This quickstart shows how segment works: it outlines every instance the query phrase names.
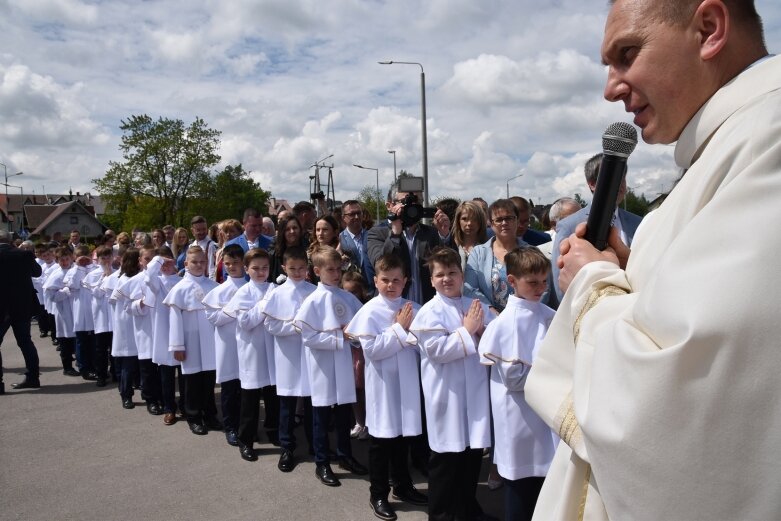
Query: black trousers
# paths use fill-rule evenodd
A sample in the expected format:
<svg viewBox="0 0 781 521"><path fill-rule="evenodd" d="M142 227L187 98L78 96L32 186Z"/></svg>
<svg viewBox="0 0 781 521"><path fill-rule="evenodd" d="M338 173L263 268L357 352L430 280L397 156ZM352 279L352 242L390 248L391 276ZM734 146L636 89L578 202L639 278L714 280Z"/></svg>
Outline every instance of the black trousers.
<svg viewBox="0 0 781 521"><path fill-rule="evenodd" d="M412 484L407 465L408 438L400 436L395 438L379 438L369 435L369 462L370 494L371 500L387 499L390 491L389 480L389 471L395 487L406 488Z"/></svg>
<svg viewBox="0 0 781 521"><path fill-rule="evenodd" d="M216 371L202 371L197 373L184 375L185 383L185 407L184 411L187 418L188 423L203 423L206 418L216 417L217 412L215 399Z"/></svg>
<svg viewBox="0 0 781 521"><path fill-rule="evenodd" d="M140 385L142 398L145 402L159 404L162 400L161 384L159 370L159 366L150 359L139 359Z"/></svg>
<svg viewBox="0 0 781 521"><path fill-rule="evenodd" d="M505 486L505 519L509 521L531 521L539 494L544 482L544 477L528 477L516 480L508 480L503 478Z"/></svg>
<svg viewBox="0 0 781 521"><path fill-rule="evenodd" d="M94 358L95 371L98 377L103 379L107 379L109 375L108 370L112 339L113 335L112 332L95 333L95 360Z"/></svg>
<svg viewBox="0 0 781 521"><path fill-rule="evenodd" d="M36 347L32 341L30 333L30 319L12 319L9 314L4 317L0 318L0 345L9 328L12 329L16 342L22 353L25 362L26 372L26 377L31 380L39 380L39 359ZM2 360L2 356L0 353L0 383L3 379Z"/></svg>
<svg viewBox="0 0 781 521"><path fill-rule="evenodd" d="M332 413L334 418L334 427L337 446L337 458L352 457L352 450L350 436L350 430L352 409L351 404L338 404L333 406L313 406L313 442L315 454L315 464L320 465L329 463L329 444L328 429Z"/></svg>
<svg viewBox="0 0 781 521"><path fill-rule="evenodd" d="M69 369L73 369L73 365L72 361L75 354L75 337L67 338L63 337L59 337L58 340L60 348L60 356L63 370Z"/></svg>
<svg viewBox="0 0 781 521"><path fill-rule="evenodd" d="M133 386L133 381L138 373L138 360L137 356L114 356L118 380L118 388L120 395L123 400L132 398L134 393Z"/></svg>
<svg viewBox="0 0 781 521"><path fill-rule="evenodd" d="M240 413L242 402L242 392L239 378L220 383L221 389L220 396L223 424L226 431L238 431L240 420Z"/></svg>
<svg viewBox="0 0 781 521"><path fill-rule="evenodd" d="M95 372L95 357L96 351L95 336L93 331L77 331L76 334L77 341L76 346L77 351L76 356L78 363L80 364L79 369L83 376L89 374L87 373Z"/></svg>
<svg viewBox="0 0 781 521"><path fill-rule="evenodd" d="M472 449L468 448L464 451L456 453L439 453L432 450L429 462L429 499L428 503L429 519L433 521L470 521L481 514L482 510L476 499L476 493L482 459L482 449Z"/></svg>
<svg viewBox="0 0 781 521"><path fill-rule="evenodd" d="M281 447L294 453L297 446L295 432L295 421L297 401L300 398L293 396L279 396L279 423L278 436ZM310 449L313 450L313 415L311 401L311 397L303 397L304 411L304 419L303 424L306 436Z"/></svg>
<svg viewBox="0 0 781 521"><path fill-rule="evenodd" d="M158 369L159 369L161 392L161 397L163 405L163 413L176 413L177 409L176 394L176 366L160 365ZM179 383L183 382L182 378Z"/></svg>

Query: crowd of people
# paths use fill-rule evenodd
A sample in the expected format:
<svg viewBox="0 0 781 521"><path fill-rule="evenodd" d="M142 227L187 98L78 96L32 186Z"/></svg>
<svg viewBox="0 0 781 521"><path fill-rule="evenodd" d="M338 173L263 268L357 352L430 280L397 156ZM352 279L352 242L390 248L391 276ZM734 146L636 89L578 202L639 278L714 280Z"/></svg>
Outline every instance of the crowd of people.
<svg viewBox="0 0 781 521"><path fill-rule="evenodd" d="M439 201L432 225L402 220L405 204L421 195L395 191L387 204L389 218L374 224L357 200L345 201L337 212L320 215L305 201L273 220L247 208L241 222L231 218L210 226L202 216L192 217L189 230L167 226L149 231L105 232L91 249L74 230L62 244L45 241L20 243L18 251L30 250L30 276L37 300L29 315L36 315L41 337L50 336L60 354L63 374L118 387L121 407L134 409L138 390L149 414L160 415L165 426L184 419L194 435L220 430L242 459L254 462L263 401L262 429L267 440L280 448L278 470L289 473L297 464L296 428L303 423L308 450L314 456L316 477L328 487L341 484L330 463L358 475L369 474L371 507L379 518L396 518L388 497L427 507L432 518L487 518L474 496L484 452L494 448L489 480L492 489L505 485L507 519L529 518L557 439L544 424L527 420L531 410L522 405L523 383L553 311L544 304L550 259L522 239L529 227L529 206L510 200ZM351 437L369 440L369 469L352 456ZM429 479L428 496L414 488L408 462ZM38 367L30 362L24 381L14 388L39 388ZM519 321L525 325L518 341L508 341ZM336 450L329 448L329 431L335 432Z"/></svg>
<svg viewBox="0 0 781 521"><path fill-rule="evenodd" d="M500 198L485 209L480 200L440 203L431 225L400 218L411 194L396 192L387 203L390 218L368 227L360 203L345 201L338 218L320 215L307 203L279 220L273 233L256 210L247 210L242 223L224 221L212 239L204 218L192 218L193 241L173 228L144 233L90 250L72 233L68 245L11 245L8 233L0 232L0 270L3 274L2 334L12 327L27 364L26 379L15 388L40 387L36 352L29 335L30 314L55 333L65 374L103 384L115 378L123 407L132 408L134 389L140 389L148 411L174 424L179 410L195 436L221 429L243 459L253 461L263 399L266 436L280 446L278 469L287 473L297 466L295 428L300 418L321 484L339 486L329 462L357 475L369 474L370 507L381 520L397 518L388 497L427 507L430 519L486 519L474 495L484 450L489 449L504 486L506 519L563 519L775 519L779 515L778 465L770 455L779 449L777 317L771 300L781 280L769 264L780 255L778 243L761 234L746 234L740 248L724 249L724 237L738 236L773 213L781 154L778 149L780 59L767 54L754 2L617 0L612 3L601 54L608 68L607 99L624 102L649 144L677 142L675 156L685 175L659 210L638 227L640 219L616 210L607 250L599 251L584 238L588 212L565 198L550 207L556 236L529 229L528 200ZM368 470L352 456L350 434L369 438ZM409 461L428 477L428 496L412 486ZM584 168L590 189L600 168L596 155ZM222 420L217 415L215 384L220 382ZM335 431L336 451L329 449L329 429Z"/></svg>

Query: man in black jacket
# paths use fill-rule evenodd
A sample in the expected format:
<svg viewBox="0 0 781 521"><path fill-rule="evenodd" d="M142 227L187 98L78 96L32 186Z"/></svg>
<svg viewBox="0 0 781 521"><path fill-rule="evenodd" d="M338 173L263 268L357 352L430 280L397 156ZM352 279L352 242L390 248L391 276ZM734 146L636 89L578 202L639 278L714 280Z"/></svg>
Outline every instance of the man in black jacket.
<svg viewBox="0 0 781 521"><path fill-rule="evenodd" d="M36 348L31 339L30 330L31 319L37 304L37 300L31 278L40 276L42 271L35 259L33 253L16 248L11 244L12 238L10 232L0 230L0 345L9 327L13 330L16 341L22 352L25 361L26 371L25 379L20 383L12 385L15 389L34 388L40 387L39 376L39 360ZM4 388L2 366L2 356L0 352L0 394L4 394Z"/></svg>

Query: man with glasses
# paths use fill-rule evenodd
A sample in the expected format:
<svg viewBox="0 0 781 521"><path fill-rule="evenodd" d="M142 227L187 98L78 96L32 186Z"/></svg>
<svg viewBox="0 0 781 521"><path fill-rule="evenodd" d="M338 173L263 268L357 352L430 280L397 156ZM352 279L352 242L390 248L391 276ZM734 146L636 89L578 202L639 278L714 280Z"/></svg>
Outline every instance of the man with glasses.
<svg viewBox="0 0 781 521"><path fill-rule="evenodd" d="M374 268L369 258L367 241L369 233L362 227L362 214L363 210L359 201L349 200L342 204L342 220L345 227L339 235L339 240L342 252L350 257L352 264L359 266L370 297L374 297L376 288L374 282Z"/></svg>

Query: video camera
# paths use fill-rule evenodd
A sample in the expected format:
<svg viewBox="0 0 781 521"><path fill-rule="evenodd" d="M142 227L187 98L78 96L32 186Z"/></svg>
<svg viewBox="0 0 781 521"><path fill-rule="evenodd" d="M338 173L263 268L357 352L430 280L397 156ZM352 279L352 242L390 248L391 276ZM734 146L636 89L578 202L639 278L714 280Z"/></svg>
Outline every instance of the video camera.
<svg viewBox="0 0 781 521"><path fill-rule="evenodd" d="M402 200L403 208L400 215L390 214L387 218L392 221L400 219L404 227L412 226L424 218L433 218L437 210L436 208L427 208L420 204L417 197L414 192L422 192L423 188L423 177L403 177L398 180L398 192L408 192L403 201Z"/></svg>

